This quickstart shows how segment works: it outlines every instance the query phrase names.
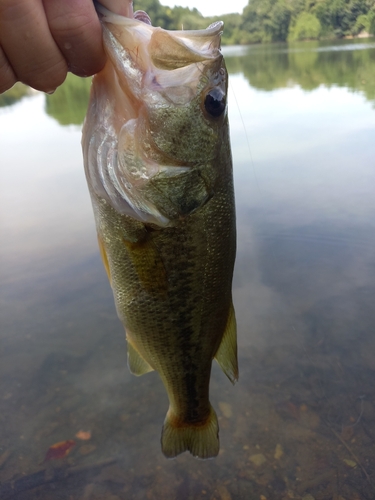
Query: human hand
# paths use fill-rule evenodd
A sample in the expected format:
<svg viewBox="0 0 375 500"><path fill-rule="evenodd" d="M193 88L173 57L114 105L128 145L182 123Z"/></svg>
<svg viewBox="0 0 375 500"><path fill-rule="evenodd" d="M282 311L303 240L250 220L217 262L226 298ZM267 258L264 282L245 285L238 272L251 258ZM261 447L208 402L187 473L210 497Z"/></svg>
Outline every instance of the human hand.
<svg viewBox="0 0 375 500"><path fill-rule="evenodd" d="M68 70L79 76L89 76L101 70L105 63L105 55L102 44L102 32L100 22L96 13L92 0L0 0L0 93L12 87L15 82L20 81L38 90L46 92L51 92L64 82ZM109 0L104 3L109 4Z"/></svg>

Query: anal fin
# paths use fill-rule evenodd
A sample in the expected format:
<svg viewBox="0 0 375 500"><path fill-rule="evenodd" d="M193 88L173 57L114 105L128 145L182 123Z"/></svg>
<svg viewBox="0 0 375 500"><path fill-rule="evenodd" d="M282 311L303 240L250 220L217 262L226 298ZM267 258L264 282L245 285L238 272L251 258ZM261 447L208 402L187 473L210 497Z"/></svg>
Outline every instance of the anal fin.
<svg viewBox="0 0 375 500"><path fill-rule="evenodd" d="M226 327L222 340L216 353L215 358L218 363L231 382L234 384L238 379L238 371L237 348L237 331L235 314L233 304L231 304Z"/></svg>
<svg viewBox="0 0 375 500"><path fill-rule="evenodd" d="M131 373L137 376L140 376L154 370L149 364L148 362L143 359L143 358L135 348L130 342L128 338L128 367Z"/></svg>

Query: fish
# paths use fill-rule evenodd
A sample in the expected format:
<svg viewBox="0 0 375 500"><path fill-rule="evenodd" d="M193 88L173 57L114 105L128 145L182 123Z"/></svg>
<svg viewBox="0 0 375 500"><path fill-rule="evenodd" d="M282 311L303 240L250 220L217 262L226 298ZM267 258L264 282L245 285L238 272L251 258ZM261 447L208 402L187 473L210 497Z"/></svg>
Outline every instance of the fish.
<svg viewBox="0 0 375 500"><path fill-rule="evenodd" d="M147 14L141 10L133 13L130 2L128 17L116 15L97 3L97 9L103 28L103 41L107 57L105 68L94 76L88 110L83 129L82 144L86 176L94 212L100 252L113 292L117 313L125 329L128 352L128 366L132 374L139 376L155 370L159 374L168 395L169 405L161 435L161 450L168 459L187 451L199 459L214 458L219 452L219 432L217 416L209 400L209 388L212 362L215 358L233 385L238 378L236 321L232 300L232 280L236 249L236 233L232 162L229 135L227 96L228 78L220 45L223 22L217 22L202 30L169 31L153 26Z"/></svg>

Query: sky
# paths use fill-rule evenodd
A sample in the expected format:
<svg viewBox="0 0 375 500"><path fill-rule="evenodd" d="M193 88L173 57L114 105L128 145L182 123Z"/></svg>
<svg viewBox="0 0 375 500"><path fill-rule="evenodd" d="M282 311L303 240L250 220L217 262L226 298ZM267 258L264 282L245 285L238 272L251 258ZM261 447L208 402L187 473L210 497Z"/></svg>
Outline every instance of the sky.
<svg viewBox="0 0 375 500"><path fill-rule="evenodd" d="M230 13L237 12L242 13L243 8L248 4L248 0L161 0L161 4L172 7L177 6L175 5L192 8L196 8L205 16L221 15L226 13Z"/></svg>

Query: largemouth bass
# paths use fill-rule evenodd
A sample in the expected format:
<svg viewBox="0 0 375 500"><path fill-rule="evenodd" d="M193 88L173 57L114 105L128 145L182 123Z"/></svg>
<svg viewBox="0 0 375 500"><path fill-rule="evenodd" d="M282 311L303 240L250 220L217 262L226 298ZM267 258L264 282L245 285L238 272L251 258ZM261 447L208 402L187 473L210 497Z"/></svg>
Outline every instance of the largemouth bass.
<svg viewBox="0 0 375 500"><path fill-rule="evenodd" d="M147 15L141 11L123 18L98 5L108 61L104 69L94 77L89 107L84 127L82 140L86 174L94 211L101 255L113 292L118 315L125 328L128 347L128 367L133 374L140 375L156 369L168 392L169 406L163 428L161 442L164 455L170 459L187 450L197 457L204 459L216 456L219 451L218 426L216 414L209 401L209 384L212 360L216 359L233 384L238 379L236 328L231 289L235 252L235 213L227 111L227 74L220 48L220 39L223 23L215 23L205 30L189 31L168 31L151 26Z"/></svg>

